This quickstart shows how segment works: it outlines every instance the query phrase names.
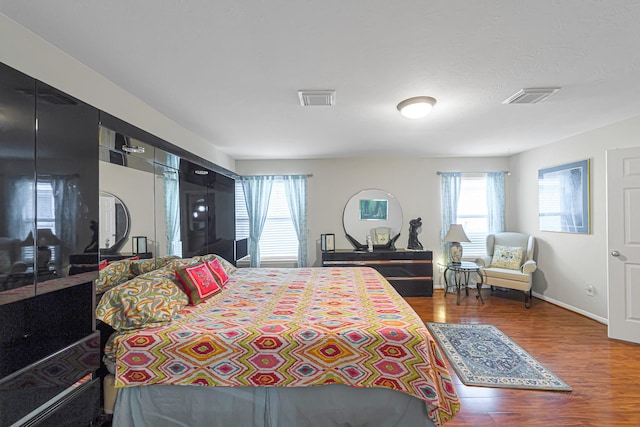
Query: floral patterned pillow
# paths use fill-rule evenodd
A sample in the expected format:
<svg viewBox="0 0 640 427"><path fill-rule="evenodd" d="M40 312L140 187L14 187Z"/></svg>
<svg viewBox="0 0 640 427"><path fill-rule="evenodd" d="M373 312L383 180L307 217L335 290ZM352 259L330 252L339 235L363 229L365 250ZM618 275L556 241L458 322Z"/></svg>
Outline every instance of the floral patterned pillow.
<svg viewBox="0 0 640 427"><path fill-rule="evenodd" d="M192 257L199 262L205 262L212 261L216 258L220 264L225 271L227 275L231 275L235 273L237 269L234 265L221 256L214 254L206 254L208 255L196 256Z"/></svg>
<svg viewBox="0 0 640 427"><path fill-rule="evenodd" d="M219 292L221 289L221 285L216 279L213 273L205 263L179 268L176 271L185 291L189 298L189 302L193 305L197 305Z"/></svg>
<svg viewBox="0 0 640 427"><path fill-rule="evenodd" d="M494 252L490 267L494 267L515 270L519 270L522 262L523 254L523 247L514 247L498 245L495 245Z"/></svg>
<svg viewBox="0 0 640 427"><path fill-rule="evenodd" d="M117 331L124 331L166 324L172 321L175 315L187 305L189 301L185 293L170 278L150 272L148 277L139 276L109 290L103 295L96 309L96 318L108 324Z"/></svg>
<svg viewBox="0 0 640 427"><path fill-rule="evenodd" d="M212 273L219 285L223 287L229 279L229 278L226 272L219 261L216 259L205 263Z"/></svg>
<svg viewBox="0 0 640 427"><path fill-rule="evenodd" d="M237 271L237 268L231 263L222 257L218 255L215 255L215 258L218 260L222 267L229 276L233 274Z"/></svg>

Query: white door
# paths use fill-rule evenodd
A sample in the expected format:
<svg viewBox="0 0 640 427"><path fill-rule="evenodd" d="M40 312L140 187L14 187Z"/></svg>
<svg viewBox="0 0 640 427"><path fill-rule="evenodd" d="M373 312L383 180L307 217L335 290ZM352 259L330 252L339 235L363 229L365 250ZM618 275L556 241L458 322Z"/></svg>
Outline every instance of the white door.
<svg viewBox="0 0 640 427"><path fill-rule="evenodd" d="M611 338L640 343L640 147L613 150L607 150L607 223L608 267L608 313L609 319L608 334Z"/></svg>
<svg viewBox="0 0 640 427"><path fill-rule="evenodd" d="M108 196L100 196L100 208L99 237L99 248L102 249L108 248L115 243L116 233L116 216L115 201L114 197Z"/></svg>

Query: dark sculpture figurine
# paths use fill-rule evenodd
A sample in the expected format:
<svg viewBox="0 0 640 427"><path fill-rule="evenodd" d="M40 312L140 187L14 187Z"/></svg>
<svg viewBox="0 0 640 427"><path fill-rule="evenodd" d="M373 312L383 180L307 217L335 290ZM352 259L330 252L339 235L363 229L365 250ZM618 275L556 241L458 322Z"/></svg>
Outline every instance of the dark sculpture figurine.
<svg viewBox="0 0 640 427"><path fill-rule="evenodd" d="M91 219L90 223L90 227L92 231L92 239L90 244L84 249L84 253L97 253L98 251L98 225L97 221Z"/></svg>
<svg viewBox="0 0 640 427"><path fill-rule="evenodd" d="M423 246L418 240L418 228L422 227L421 217L410 220L409 236L408 241L407 249L416 250L422 250Z"/></svg>

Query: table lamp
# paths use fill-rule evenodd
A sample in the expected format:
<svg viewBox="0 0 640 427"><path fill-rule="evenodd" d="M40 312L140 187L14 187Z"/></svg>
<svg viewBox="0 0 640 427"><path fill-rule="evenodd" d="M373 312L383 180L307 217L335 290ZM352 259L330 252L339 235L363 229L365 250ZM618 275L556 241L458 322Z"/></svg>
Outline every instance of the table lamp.
<svg viewBox="0 0 640 427"><path fill-rule="evenodd" d="M470 242L469 238L467 237L461 224L451 224L449 229L444 239L445 242L450 242L450 256L452 264L460 264L462 258L463 250L462 246L460 242Z"/></svg>
<svg viewBox="0 0 640 427"><path fill-rule="evenodd" d="M48 265L51 260L52 252L49 246L56 246L62 244L61 240L49 229L37 229L37 239L35 243L33 237L33 232L30 232L26 239L22 243L23 246L30 246L37 245L37 267L38 271L45 271L49 269Z"/></svg>

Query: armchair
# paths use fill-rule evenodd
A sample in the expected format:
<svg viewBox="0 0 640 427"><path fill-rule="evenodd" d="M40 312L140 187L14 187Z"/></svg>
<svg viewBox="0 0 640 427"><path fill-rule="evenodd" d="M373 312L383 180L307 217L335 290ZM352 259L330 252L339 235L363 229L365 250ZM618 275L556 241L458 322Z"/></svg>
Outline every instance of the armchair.
<svg viewBox="0 0 640 427"><path fill-rule="evenodd" d="M15 275L24 273L27 269L27 264L20 259L21 240L8 237L0 237L0 291L10 289L12 283L12 279L15 279Z"/></svg>
<svg viewBox="0 0 640 427"><path fill-rule="evenodd" d="M494 286L524 291L525 296L525 307L530 308L532 281L532 274L537 268L537 262L533 259L535 246L535 239L532 235L514 232L504 232L488 235L486 239L487 256L476 259L476 263L482 266L481 271L484 283L490 285L492 290Z"/></svg>

